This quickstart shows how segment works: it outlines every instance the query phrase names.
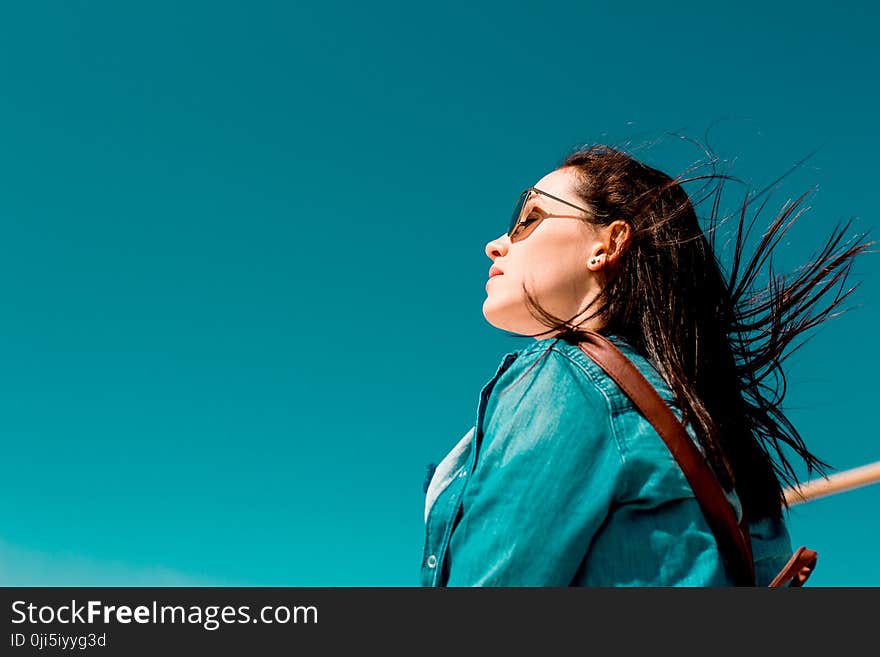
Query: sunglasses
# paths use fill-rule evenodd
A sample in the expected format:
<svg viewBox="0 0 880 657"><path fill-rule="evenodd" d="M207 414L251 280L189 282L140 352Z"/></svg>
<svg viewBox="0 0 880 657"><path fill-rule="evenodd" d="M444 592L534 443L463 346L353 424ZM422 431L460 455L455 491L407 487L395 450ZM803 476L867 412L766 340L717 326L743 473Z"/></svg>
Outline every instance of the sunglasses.
<svg viewBox="0 0 880 657"><path fill-rule="evenodd" d="M539 194L560 202L583 212L589 216L590 211L560 198L533 187L529 187L521 193L511 217L510 223L508 227L507 235L513 240L524 232L527 226L540 221L544 218L551 216L557 216L564 217L568 215L551 215L543 212L535 219L523 218L523 211L532 195L533 194Z"/></svg>

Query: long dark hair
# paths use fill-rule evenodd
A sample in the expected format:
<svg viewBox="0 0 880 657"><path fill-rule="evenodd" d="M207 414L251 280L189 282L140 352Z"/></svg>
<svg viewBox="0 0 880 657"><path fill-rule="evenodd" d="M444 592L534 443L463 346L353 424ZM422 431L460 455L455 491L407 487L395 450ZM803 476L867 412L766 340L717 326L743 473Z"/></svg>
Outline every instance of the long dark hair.
<svg viewBox="0 0 880 657"><path fill-rule="evenodd" d="M767 288L754 290L756 278L770 254L801 213L796 211L806 193L776 215L749 261L742 265L743 247L766 199L746 228L746 210L767 191L745 198L740 209L731 272L726 280L715 250L719 203L725 180L740 180L715 171L715 157L705 146L712 173L689 175L704 164L693 166L675 179L612 146L600 144L578 148L565 157L557 168L572 167L577 171L577 192L592 224L605 225L618 218L630 223L630 237L599 295L586 307L597 306L593 313L572 325L585 309L565 320L548 313L523 286L531 314L550 329L529 337L558 333L544 354L560 339L576 345L581 339L580 324L599 316L600 333L619 335L652 361L675 395L685 424L691 425L725 491L736 489L747 521L780 516L783 507L788 508L780 481L796 486L799 478L783 451L787 445L805 462L808 474L831 466L810 453L799 433L780 408L787 386L781 363L806 341L787 351L795 337L841 312L830 314L859 284L842 293L855 256L875 243L862 241L867 232L839 246L853 219L836 226L819 255L792 275L773 276L771 263ZM716 182L715 188L700 200L714 197L706 238L683 184L696 181ZM833 301L814 315L808 311L838 282L840 286Z"/></svg>

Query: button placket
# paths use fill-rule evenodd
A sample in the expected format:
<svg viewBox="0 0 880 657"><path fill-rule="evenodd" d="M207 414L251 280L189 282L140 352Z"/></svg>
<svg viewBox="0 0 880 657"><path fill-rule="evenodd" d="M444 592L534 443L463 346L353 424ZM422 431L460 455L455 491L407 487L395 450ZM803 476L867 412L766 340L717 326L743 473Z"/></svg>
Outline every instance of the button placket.
<svg viewBox="0 0 880 657"><path fill-rule="evenodd" d="M506 354L492 379L481 390L477 411L477 420L474 439L471 443L467 460L464 466L455 479L461 480L460 484L456 485L450 497L450 512L447 519L446 529L436 552L439 556L435 565L441 564L445 556L453 529L453 525L460 509L466 484L465 478L469 472L473 472L476 465L477 456L482 437L482 426L485 412L489 398L499 378L510 366L519 354L515 352ZM433 580L435 585L443 585L440 581L442 573L437 567Z"/></svg>
<svg viewBox="0 0 880 657"><path fill-rule="evenodd" d="M448 505L444 515L445 521L443 525L444 529L440 542L435 551L431 556L435 556L435 561L433 566L426 562L427 566L435 571L432 581L432 585L438 585L441 574L441 570L435 567L443 562L449 544L454 522L461 504L462 492L462 486L458 481L458 477L450 484L449 489ZM471 451L473 451L473 445L471 445Z"/></svg>
<svg viewBox="0 0 880 657"><path fill-rule="evenodd" d="M517 357L519 353L513 352L506 355L492 379L481 390L477 411L477 422L474 429L475 433L470 445L468 457L464 466L453 480L455 484L450 483L444 493L448 494L448 509L444 515L446 522L434 527L445 527L438 545L426 545L426 552L429 552L423 563L428 570L424 572L425 576L432 570L432 575L429 579L431 587L440 585L441 569L437 567L442 564L451 537L452 527L461 505L467 475L474 470L478 448L482 432L482 422L488 400L498 379ZM432 507L432 512L427 521L435 520ZM436 508L439 497L434 503Z"/></svg>

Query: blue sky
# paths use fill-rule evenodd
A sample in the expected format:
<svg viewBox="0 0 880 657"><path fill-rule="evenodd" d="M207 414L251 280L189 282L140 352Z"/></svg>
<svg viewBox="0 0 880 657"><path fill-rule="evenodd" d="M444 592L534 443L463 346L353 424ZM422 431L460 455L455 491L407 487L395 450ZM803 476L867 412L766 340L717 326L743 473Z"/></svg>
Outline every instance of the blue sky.
<svg viewBox="0 0 880 657"><path fill-rule="evenodd" d="M588 142L655 144L639 153L646 162L674 174L703 156L693 145L666 132L704 139L751 186L767 185L809 152L820 150L778 188L765 217L813 186L816 190L776 261L781 270L807 261L839 221L855 216L853 232L874 227L878 141L876 6L867 4L741 3L732 6L573 3L412 3L36 2L0 9L0 290L0 422L5 468L0 483L0 585L417 585L422 545L424 464L439 460L474 422L479 391L505 353L521 346L482 318L487 241L503 231L517 194L552 169L569 149ZM869 254L853 267L856 309L830 322L788 361L787 411L812 450L840 470L880 460L875 417L879 258ZM879 485L794 507L791 518L793 541L820 552L814 585L880 585ZM725 211L734 209L745 190L731 188Z"/></svg>

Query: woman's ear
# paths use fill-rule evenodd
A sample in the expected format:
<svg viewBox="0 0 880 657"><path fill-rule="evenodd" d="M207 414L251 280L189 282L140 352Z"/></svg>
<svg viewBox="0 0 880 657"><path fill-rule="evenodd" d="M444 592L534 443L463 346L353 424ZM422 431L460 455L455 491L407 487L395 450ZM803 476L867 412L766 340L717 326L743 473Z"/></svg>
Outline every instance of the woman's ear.
<svg viewBox="0 0 880 657"><path fill-rule="evenodd" d="M623 220L615 220L605 228L606 238L608 245L608 258L609 262L615 261L623 255L628 248L632 235L632 230L629 223Z"/></svg>
<svg viewBox="0 0 880 657"><path fill-rule="evenodd" d="M625 220L616 220L610 224L601 228L599 241L594 246L587 263L590 270L597 271L606 266L613 266L623 254L628 246L631 235L630 225Z"/></svg>

